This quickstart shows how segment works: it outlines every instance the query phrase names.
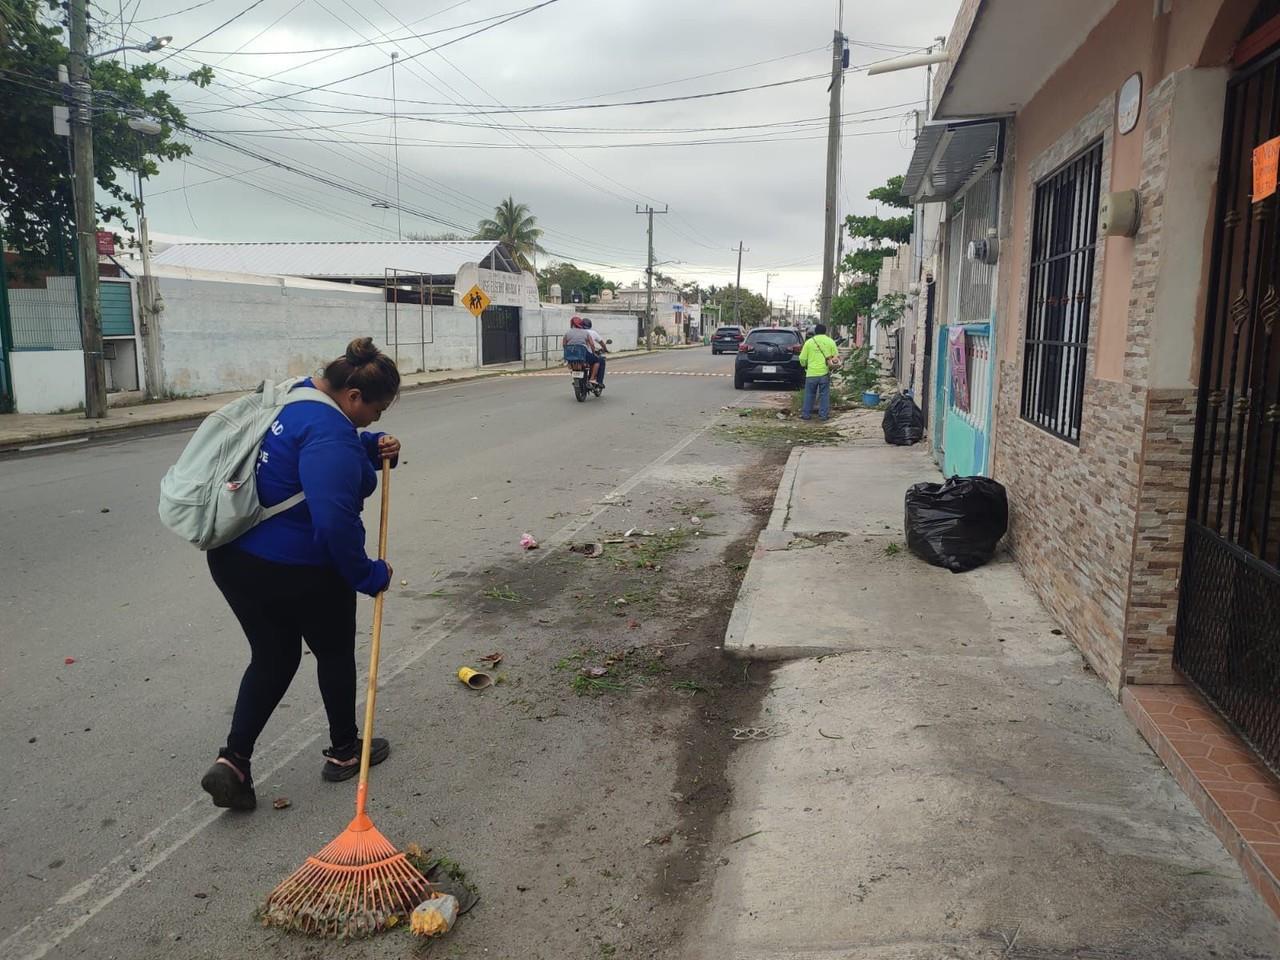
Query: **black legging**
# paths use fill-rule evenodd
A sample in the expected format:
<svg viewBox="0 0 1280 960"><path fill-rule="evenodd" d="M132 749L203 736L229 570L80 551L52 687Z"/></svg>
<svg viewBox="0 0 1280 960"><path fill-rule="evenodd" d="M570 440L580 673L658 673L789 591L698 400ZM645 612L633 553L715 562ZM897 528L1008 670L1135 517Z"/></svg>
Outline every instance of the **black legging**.
<svg viewBox="0 0 1280 960"><path fill-rule="evenodd" d="M301 659L301 643L304 639L316 658L318 682L329 722L332 746L342 747L357 740L355 708L356 671L354 658L356 594L333 567L297 566L270 562L228 546L208 552L209 570L247 636L252 654L240 685L227 746L236 755L248 759L261 732L290 685Z"/></svg>

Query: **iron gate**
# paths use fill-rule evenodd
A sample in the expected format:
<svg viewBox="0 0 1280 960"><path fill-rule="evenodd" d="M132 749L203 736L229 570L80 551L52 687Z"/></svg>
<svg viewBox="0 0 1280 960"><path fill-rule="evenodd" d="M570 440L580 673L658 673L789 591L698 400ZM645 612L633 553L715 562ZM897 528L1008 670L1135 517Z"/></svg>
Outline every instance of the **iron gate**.
<svg viewBox="0 0 1280 960"><path fill-rule="evenodd" d="M1254 201L1253 149L1280 134L1280 53L1279 49L1232 79L1227 94L1211 278L1206 305L1193 458L1174 662L1195 683L1273 768L1280 769L1280 484L1276 478L1280 440L1280 295L1277 195Z"/></svg>
<svg viewBox="0 0 1280 960"><path fill-rule="evenodd" d="M486 365L517 361L521 359L520 329L521 325L520 307L511 306L496 306L492 305L483 311L481 318L482 334L482 363Z"/></svg>

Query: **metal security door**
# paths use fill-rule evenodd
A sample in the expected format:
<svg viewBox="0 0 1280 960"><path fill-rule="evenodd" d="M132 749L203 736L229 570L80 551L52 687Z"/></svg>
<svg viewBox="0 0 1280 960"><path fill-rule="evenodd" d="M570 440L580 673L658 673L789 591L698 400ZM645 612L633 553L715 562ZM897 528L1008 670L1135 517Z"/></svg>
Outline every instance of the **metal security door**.
<svg viewBox="0 0 1280 960"><path fill-rule="evenodd" d="M1195 439L1174 661L1274 768L1280 769L1280 482L1276 477L1280 444L1280 276L1276 194L1255 198L1253 150L1280 134L1280 53L1278 49L1232 79L1227 96L1212 267L1202 345Z"/></svg>
<svg viewBox="0 0 1280 960"><path fill-rule="evenodd" d="M520 329L521 325L520 308L512 306L489 306L482 314L480 320L482 328L482 364L487 365L517 361L521 359Z"/></svg>

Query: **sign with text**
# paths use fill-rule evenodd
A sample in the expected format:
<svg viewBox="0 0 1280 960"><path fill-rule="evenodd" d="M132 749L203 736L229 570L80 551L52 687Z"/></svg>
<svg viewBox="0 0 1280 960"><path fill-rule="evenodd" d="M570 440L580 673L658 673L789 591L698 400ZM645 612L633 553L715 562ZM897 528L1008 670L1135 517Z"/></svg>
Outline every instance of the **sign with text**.
<svg viewBox="0 0 1280 960"><path fill-rule="evenodd" d="M462 303L474 316L479 317L490 304L492 300L478 284L472 286L470 290L463 296Z"/></svg>
<svg viewBox="0 0 1280 960"><path fill-rule="evenodd" d="M1253 179L1252 202L1257 203L1276 193L1277 187L1277 172L1280 165L1280 136L1264 142L1253 149Z"/></svg>
<svg viewBox="0 0 1280 960"><path fill-rule="evenodd" d="M115 244L115 235L109 231L97 231L96 236L96 246L98 254L104 256L114 256L116 251Z"/></svg>

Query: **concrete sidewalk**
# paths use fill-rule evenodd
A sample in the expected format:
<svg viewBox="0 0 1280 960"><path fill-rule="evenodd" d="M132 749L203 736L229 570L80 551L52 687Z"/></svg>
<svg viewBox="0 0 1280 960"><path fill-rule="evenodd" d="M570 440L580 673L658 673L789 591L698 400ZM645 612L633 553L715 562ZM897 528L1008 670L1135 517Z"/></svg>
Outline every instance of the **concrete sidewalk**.
<svg viewBox="0 0 1280 960"><path fill-rule="evenodd" d="M755 551L725 641L729 653L776 661L758 739L741 743L731 766L735 800L715 841L722 858L704 928L689 936L689 960L1017 958L1180 958L1280 956L1280 927L1212 832L1034 596L1008 557L961 576L927 565L904 550L902 497L910 483L939 478L923 450L864 440L838 448L793 451L770 523Z"/></svg>
<svg viewBox="0 0 1280 960"><path fill-rule="evenodd" d="M47 414L0 414L0 452L70 442L105 433L201 419L247 391L239 390L224 393L154 402L144 402L129 406L112 406L108 418L86 419L81 413ZM522 362L488 366L478 369L432 371L404 374L402 382L402 390L412 390L448 383L528 372L540 372L545 369L535 361L526 368ZM659 350L637 350L610 354L611 361L690 347L670 347Z"/></svg>

